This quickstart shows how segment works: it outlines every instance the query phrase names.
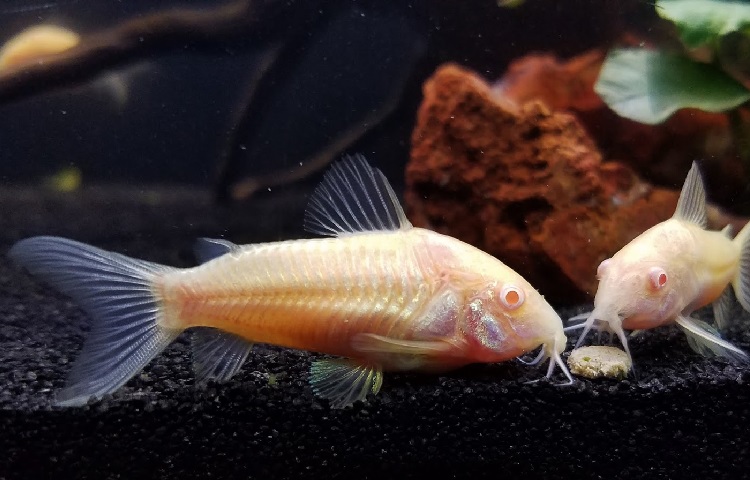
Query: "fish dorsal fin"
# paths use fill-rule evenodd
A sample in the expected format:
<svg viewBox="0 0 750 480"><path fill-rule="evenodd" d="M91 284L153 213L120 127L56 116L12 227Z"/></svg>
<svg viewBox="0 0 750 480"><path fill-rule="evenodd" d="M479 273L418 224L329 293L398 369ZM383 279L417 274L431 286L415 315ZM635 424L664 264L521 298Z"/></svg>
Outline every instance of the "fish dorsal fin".
<svg viewBox="0 0 750 480"><path fill-rule="evenodd" d="M703 228L707 228L706 203L706 196L704 187L700 172L697 163L693 162L682 189L673 218L693 223Z"/></svg>
<svg viewBox="0 0 750 480"><path fill-rule="evenodd" d="M240 248L239 246L227 240L221 239L199 238L194 245L194 254L200 263L204 263L215 258L217 258L225 254L236 250Z"/></svg>
<svg viewBox="0 0 750 480"><path fill-rule="evenodd" d="M337 236L354 233L372 231L406 230L412 227L407 219L394 191L381 171L370 166L362 155L347 156L332 166L311 196L305 213L304 226L307 231L328 236Z"/></svg>

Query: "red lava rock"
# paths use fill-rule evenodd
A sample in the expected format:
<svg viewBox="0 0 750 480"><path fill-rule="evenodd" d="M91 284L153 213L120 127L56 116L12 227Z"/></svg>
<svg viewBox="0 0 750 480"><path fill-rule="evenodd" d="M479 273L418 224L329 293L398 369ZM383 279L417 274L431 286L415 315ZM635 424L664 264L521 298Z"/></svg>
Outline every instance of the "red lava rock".
<svg viewBox="0 0 750 480"><path fill-rule="evenodd" d="M672 216L679 192L654 188L643 182L626 166L616 163L603 163L594 142L573 114L551 111L539 101L519 106L496 94L482 78L457 66L448 65L440 68L424 86L424 98L412 138L411 159L407 167L405 202L412 222L459 238L492 254L519 272L556 305L577 304L590 299L596 289L595 267L645 229Z"/></svg>
<svg viewBox="0 0 750 480"><path fill-rule="evenodd" d="M565 61L560 61L554 55L538 54L521 57L510 64L504 76L492 86L493 91L518 106L538 99L555 111L564 110L574 112L607 160L618 160L628 164L647 180L662 185L680 186L694 159L707 159L702 165L705 178L712 199L723 205L731 205L747 186L747 176L733 144L728 117L721 113L711 113L693 109L681 109L660 125L646 125L620 117L603 103L593 89L605 55L601 50L592 50ZM640 41L630 37L624 43L636 46Z"/></svg>

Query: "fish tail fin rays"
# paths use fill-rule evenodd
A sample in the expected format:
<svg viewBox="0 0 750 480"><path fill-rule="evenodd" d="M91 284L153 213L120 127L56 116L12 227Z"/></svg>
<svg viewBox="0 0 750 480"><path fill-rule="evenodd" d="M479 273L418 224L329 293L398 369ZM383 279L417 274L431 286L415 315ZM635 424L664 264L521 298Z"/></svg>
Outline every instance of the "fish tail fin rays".
<svg viewBox="0 0 750 480"><path fill-rule="evenodd" d="M740 257L738 270L736 275L732 282L732 284L736 298L742 306L744 310L750 312L750 223L747 223L740 231L737 235L734 240L740 247Z"/></svg>
<svg viewBox="0 0 750 480"><path fill-rule="evenodd" d="M154 282L173 268L139 260L60 237L39 236L21 240L12 247L8 254L11 259L61 292L73 298L92 318L93 324L83 348L68 377L66 387L57 394L57 404L63 406L76 406L86 404L88 400L112 393L130 379L178 336L181 330L165 326L165 314Z"/></svg>
<svg viewBox="0 0 750 480"><path fill-rule="evenodd" d="M744 352L727 341L720 338L718 332L709 325L699 320L683 316L678 316L676 322L686 334L690 347L699 354L709 357L714 356L719 356L735 362L744 363L750 362L750 357Z"/></svg>

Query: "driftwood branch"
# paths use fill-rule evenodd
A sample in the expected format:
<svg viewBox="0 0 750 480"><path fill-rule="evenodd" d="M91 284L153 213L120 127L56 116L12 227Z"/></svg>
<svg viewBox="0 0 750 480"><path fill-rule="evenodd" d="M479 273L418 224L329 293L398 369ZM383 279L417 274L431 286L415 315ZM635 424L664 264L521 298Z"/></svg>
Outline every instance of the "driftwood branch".
<svg viewBox="0 0 750 480"><path fill-rule="evenodd" d="M153 53L182 47L187 41L193 44L216 44L234 36L249 36L263 29L261 23L268 23L264 10L265 3L251 0L240 0L211 9L170 9L147 16L131 19L108 29L83 36L79 45L62 53L50 56L33 64L19 65L0 74L0 103L6 103L58 87L87 81L107 69L139 59Z"/></svg>

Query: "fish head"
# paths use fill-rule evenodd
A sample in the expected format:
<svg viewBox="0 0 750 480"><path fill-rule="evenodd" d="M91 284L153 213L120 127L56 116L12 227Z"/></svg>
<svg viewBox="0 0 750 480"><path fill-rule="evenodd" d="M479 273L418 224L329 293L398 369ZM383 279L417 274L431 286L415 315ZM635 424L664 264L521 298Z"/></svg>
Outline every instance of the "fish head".
<svg viewBox="0 0 750 480"><path fill-rule="evenodd" d="M594 310L591 315L596 321L609 323L615 333L619 328L636 329L645 329L657 327L675 316L679 311L679 293L683 288L680 275L674 270L672 262L666 262L657 257L645 255L640 257L616 255L602 262L597 269L597 276L599 283L594 303Z"/></svg>
<svg viewBox="0 0 750 480"><path fill-rule="evenodd" d="M504 361L535 349L542 345L552 348L559 353L565 349L566 339L561 318L539 293L525 281L520 278L516 281L502 282L489 282L473 292L466 304L462 330L466 341L469 346L476 361L487 362Z"/></svg>

